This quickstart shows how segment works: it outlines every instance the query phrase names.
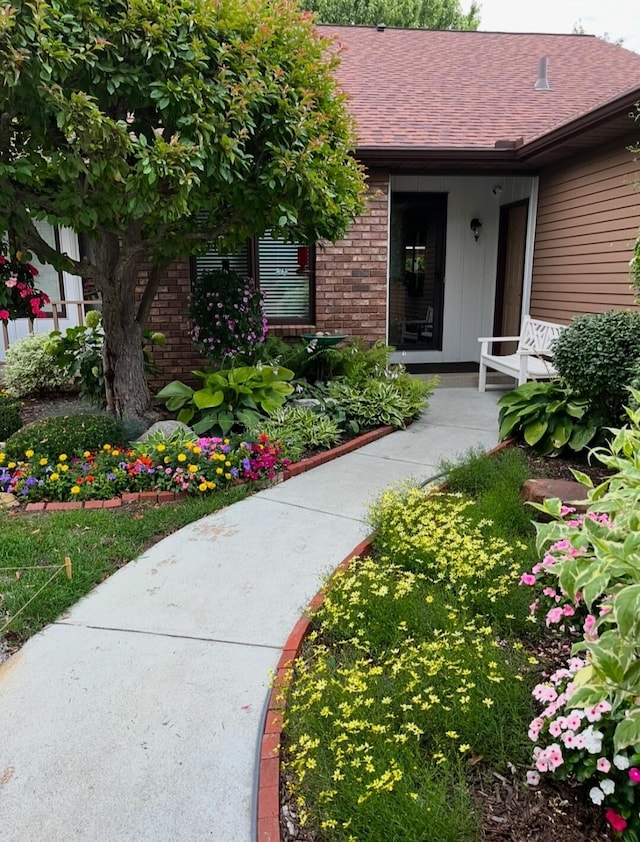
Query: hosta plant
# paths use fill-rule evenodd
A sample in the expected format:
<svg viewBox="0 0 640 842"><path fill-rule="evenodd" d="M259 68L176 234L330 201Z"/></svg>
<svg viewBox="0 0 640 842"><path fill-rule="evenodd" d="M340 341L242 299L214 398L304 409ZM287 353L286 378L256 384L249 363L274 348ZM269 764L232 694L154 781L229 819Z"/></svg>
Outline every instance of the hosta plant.
<svg viewBox="0 0 640 842"><path fill-rule="evenodd" d="M513 435L520 436L541 455L556 456L567 448L575 452L582 452L594 438L599 428L598 421L591 410L589 400L578 397L567 387L559 381L540 382L531 380L501 397L497 404L500 408L499 421L499 438L504 439Z"/></svg>
<svg viewBox="0 0 640 842"><path fill-rule="evenodd" d="M272 439L283 442L286 447L286 452L291 459L298 459L305 451L316 448L323 449L329 449L339 442L341 437L341 430L336 422L321 412L317 412L310 408L297 406L284 406L278 410L269 418L259 422L256 430L266 434Z"/></svg>
<svg viewBox="0 0 640 842"><path fill-rule="evenodd" d="M172 381L158 393L157 397L166 403L167 409L178 412L178 420L190 426L198 434L209 433L225 435L237 424L251 430L255 428L262 417L272 413L282 406L293 389L289 382L293 377L293 372L285 368L259 364L228 369L222 369L212 373L194 372L203 382L202 388L195 390L180 381Z"/></svg>

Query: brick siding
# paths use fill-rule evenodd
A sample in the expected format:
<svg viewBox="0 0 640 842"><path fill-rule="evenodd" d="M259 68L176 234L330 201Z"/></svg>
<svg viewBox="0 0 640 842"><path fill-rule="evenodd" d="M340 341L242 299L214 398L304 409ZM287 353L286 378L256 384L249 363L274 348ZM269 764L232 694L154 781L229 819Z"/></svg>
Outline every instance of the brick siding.
<svg viewBox="0 0 640 842"><path fill-rule="evenodd" d="M388 180L388 173L369 173L367 211L355 221L346 238L336 243L319 243L316 252L316 320L314 324L276 325L271 327L272 334L292 338L313 330L342 332L351 337L361 337L370 342L386 339ZM153 354L159 373L151 382L153 391L174 378L195 383L191 371L207 365L190 340L187 314L191 287L191 276L189 260L173 263L167 268L150 313L148 328L164 332L167 340L166 347L154 349ZM140 274L141 290L148 271L146 267Z"/></svg>

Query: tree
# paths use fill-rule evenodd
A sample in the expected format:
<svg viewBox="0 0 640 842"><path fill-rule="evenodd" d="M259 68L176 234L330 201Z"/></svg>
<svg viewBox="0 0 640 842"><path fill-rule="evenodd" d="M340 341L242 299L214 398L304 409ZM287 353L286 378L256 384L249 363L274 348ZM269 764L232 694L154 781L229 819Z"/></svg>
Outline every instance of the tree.
<svg viewBox="0 0 640 842"><path fill-rule="evenodd" d="M108 407L118 418L145 416L151 403L144 375L141 335L164 268L171 260L207 250L214 243L226 250L268 229L278 236L305 242L339 239L362 207L363 172L349 153L354 144L353 127L334 79L335 56L313 28L313 16L287 0L39 0L12 0L0 10L0 228L7 231L20 249L33 251L40 259L92 281L101 293L105 336L104 367ZM86 238L89 245L81 262L60 254L38 235L33 219L71 227ZM142 264L153 263L141 300L134 293Z"/></svg>
<svg viewBox="0 0 640 842"><path fill-rule="evenodd" d="M616 38L610 35L608 32L605 32L597 37L616 46L622 46L624 43L624 38L620 37ZM581 35L586 35L588 34L585 29L581 19L580 19L573 25L572 34Z"/></svg>
<svg viewBox="0 0 640 842"><path fill-rule="evenodd" d="M302 5L305 9L316 12L320 23L333 24L354 24L374 26L381 23L389 26L432 29L476 30L480 22L480 7L474 0L468 13L463 13L459 0L302 0Z"/></svg>

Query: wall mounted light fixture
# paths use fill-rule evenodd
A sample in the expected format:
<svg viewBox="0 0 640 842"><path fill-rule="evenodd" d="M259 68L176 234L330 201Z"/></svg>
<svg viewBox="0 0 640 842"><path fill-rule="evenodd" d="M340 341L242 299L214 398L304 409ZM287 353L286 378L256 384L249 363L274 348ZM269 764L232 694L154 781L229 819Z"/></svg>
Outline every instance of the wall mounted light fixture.
<svg viewBox="0 0 640 842"><path fill-rule="evenodd" d="M479 238L482 225L481 221L477 218L473 218L470 223L470 227L473 233L473 235L477 243Z"/></svg>

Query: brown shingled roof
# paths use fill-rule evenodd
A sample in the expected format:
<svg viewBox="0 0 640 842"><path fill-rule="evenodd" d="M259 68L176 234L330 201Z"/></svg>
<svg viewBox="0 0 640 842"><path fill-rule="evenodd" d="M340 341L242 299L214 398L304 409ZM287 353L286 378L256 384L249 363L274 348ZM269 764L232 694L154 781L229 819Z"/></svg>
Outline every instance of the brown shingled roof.
<svg viewBox="0 0 640 842"><path fill-rule="evenodd" d="M368 27L318 26L322 35L333 37L341 47L341 65L336 74L350 101L349 108L357 123L359 148L409 148L472 149L493 148L498 140L523 138L525 143L637 86L640 92L640 55L592 36L387 29L383 31ZM547 57L550 91L534 90L540 58Z"/></svg>

